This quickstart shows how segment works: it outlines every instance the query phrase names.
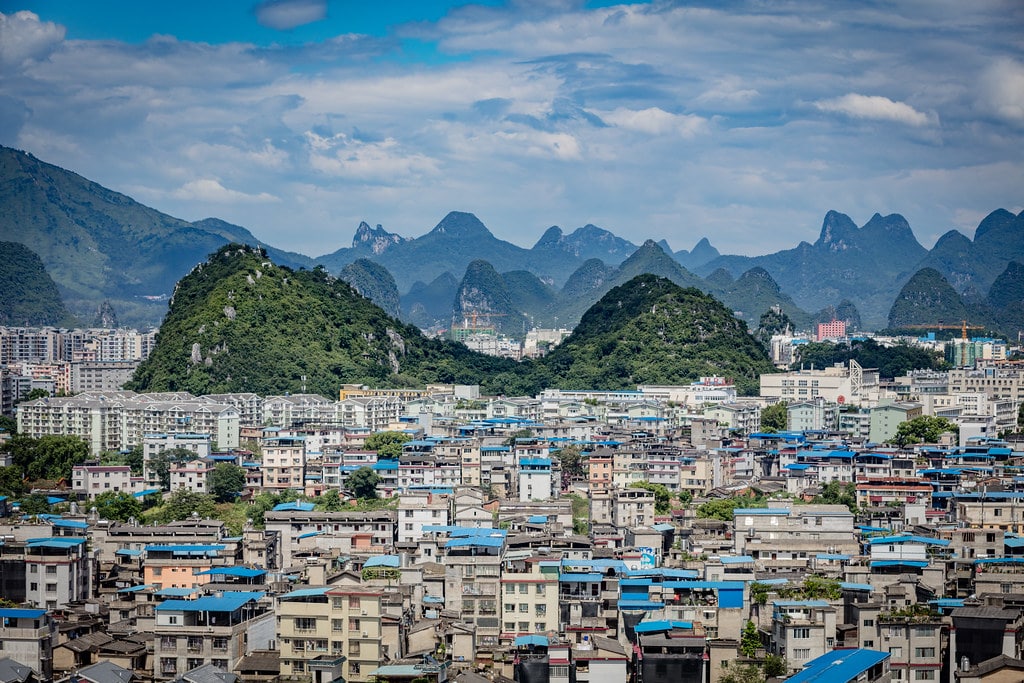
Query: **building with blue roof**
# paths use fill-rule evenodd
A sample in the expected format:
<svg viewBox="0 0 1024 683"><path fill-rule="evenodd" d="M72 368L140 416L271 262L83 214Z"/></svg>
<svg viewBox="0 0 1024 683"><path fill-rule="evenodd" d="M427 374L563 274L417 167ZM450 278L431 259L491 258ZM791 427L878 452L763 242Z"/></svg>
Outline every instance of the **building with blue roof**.
<svg viewBox="0 0 1024 683"><path fill-rule="evenodd" d="M30 579L25 582L25 603L62 608L72 602L82 601L90 597L90 559L87 552L86 538L82 536L49 536L26 539L24 557L25 571ZM40 530L49 530L46 526Z"/></svg>
<svg viewBox="0 0 1024 683"><path fill-rule="evenodd" d="M877 681L888 681L888 667L889 653L873 650L861 649L847 650L843 649L827 652L805 663L801 671L787 679L785 683L873 683Z"/></svg>
<svg viewBox="0 0 1024 683"><path fill-rule="evenodd" d="M154 666L154 680L165 681L177 678L183 673L209 663L223 666L223 661L235 662L252 650L269 649L276 640L276 619L270 603L263 592L237 591L226 591L211 595L205 595L192 599L167 599L155 606L156 625L153 630L155 647Z"/></svg>

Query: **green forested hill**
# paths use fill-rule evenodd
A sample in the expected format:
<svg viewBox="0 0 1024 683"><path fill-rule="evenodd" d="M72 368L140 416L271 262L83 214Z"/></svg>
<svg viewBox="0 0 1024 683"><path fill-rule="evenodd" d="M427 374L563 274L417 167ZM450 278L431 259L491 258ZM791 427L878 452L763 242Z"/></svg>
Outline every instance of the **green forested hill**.
<svg viewBox="0 0 1024 683"><path fill-rule="evenodd" d="M311 271L295 271L272 264L260 249L230 244L222 248L178 283L152 355L137 369L129 388L141 391L186 390L196 394L245 391L267 394L301 391L304 375L307 391L333 397L341 383L365 383L375 386L417 386L429 382L483 383L486 378L517 368L513 362L472 353L462 345L425 338L418 329L387 316L380 308L319 267Z"/></svg>
<svg viewBox="0 0 1024 683"><path fill-rule="evenodd" d="M732 376L743 391L755 391L759 373L773 370L763 350L721 303L695 289L683 289L666 279L644 274L612 290L585 314L575 332L560 347L542 361L518 363L474 353L461 344L426 338L415 328L390 317L346 283L322 270L296 271L270 263L261 249L231 244L219 250L178 283L153 353L138 369L129 388L139 391L186 390L197 394L242 391L270 394L300 391L304 383L308 391L332 397L341 383L364 383L374 386L421 386L429 382L480 384L487 394L530 395L545 387L620 389L643 383L681 383L712 374Z"/></svg>
<svg viewBox="0 0 1024 683"><path fill-rule="evenodd" d="M640 275L610 291L585 313L572 335L542 361L547 386L568 389L600 388L607 389L629 388L641 383L674 384L688 383L702 376L721 375L733 378L742 393L756 393L760 374L774 371L764 350L747 331L745 323L736 319L724 305L695 288L682 288L667 279L651 275Z"/></svg>
<svg viewBox="0 0 1024 683"><path fill-rule="evenodd" d="M63 304L56 284L47 272L40 257L28 247L16 242L0 242L0 293L0 325L15 326L41 326L73 324L73 318Z"/></svg>

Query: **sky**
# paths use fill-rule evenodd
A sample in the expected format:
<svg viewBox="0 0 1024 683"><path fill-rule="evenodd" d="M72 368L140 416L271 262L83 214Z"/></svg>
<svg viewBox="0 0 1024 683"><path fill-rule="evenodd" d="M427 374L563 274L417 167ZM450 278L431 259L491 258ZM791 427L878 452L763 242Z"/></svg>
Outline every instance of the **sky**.
<svg viewBox="0 0 1024 683"><path fill-rule="evenodd" d="M244 226L266 244L316 257L349 245L361 220L409 238L425 234L451 210L474 212L497 237L529 248L554 224L567 233L591 223L634 242L665 239L674 250L690 249L705 235L722 253L758 255L817 240L825 212L837 209L862 226L874 214L902 213L926 248L951 228L973 237L978 221L995 208L1024 209L1024 4L1018 0L918 0L841 3L812 0L612 3L577 0L495 0L476 4L439 0L315 0L130 2L118 0L0 0L0 143L21 149L187 221L213 216Z"/></svg>

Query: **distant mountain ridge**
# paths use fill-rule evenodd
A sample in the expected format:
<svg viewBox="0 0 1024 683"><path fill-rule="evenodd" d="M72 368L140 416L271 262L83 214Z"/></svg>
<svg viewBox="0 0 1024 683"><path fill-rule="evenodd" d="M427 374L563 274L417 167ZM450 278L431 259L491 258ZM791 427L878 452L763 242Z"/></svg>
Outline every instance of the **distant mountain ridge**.
<svg viewBox="0 0 1024 683"><path fill-rule="evenodd" d="M395 294L381 270L358 267L358 280L369 297L423 327L445 326L467 310L456 302L458 286L473 261L486 260L503 279L514 314L537 323L571 325L604 293L643 271L662 275L683 286L695 286L716 296L752 324L767 305L780 305L796 321L804 311L825 312L849 301L867 329L883 327L901 288L923 267L934 268L972 306L985 305L993 285L1012 263L1024 263L1024 215L998 209L981 221L972 239L956 231L947 232L930 251L921 246L903 216L876 214L860 228L845 214L829 210L816 240L770 254L752 257L720 254L704 236L690 249L672 253L665 240L636 245L590 223L569 233L552 225L529 250L499 239L472 213L452 211L423 236L409 239L361 221L348 247L314 258L266 245L245 228L214 218L191 222L169 216L24 152L0 146L0 239L23 244L37 253L71 313L86 321L107 301L121 324L143 326L160 322L175 283L207 255L228 242L262 247L273 261L294 269L322 266L335 276L362 258L387 270L398 292L400 307L394 305Z"/></svg>

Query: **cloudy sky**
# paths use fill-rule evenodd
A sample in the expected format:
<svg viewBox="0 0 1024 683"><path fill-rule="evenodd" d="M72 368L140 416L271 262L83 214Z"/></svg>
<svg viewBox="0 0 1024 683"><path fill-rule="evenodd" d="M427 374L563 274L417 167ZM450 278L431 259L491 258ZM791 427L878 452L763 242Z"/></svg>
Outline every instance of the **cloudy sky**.
<svg viewBox="0 0 1024 683"><path fill-rule="evenodd" d="M691 248L704 235L723 253L764 254L816 239L826 210L841 210L862 225L874 212L904 214L925 247L953 227L972 237L979 218L998 207L1021 211L1024 199L1024 4L1017 0L917 0L845 3L813 1L612 4L599 0L496 0L479 4L423 0L316 0L131 2L110 0L0 0L0 143L26 150L182 219L216 216L247 227L266 243L315 256L349 245L357 224L364 220L411 238L426 233L450 210L472 211L499 237L529 247L552 224L567 232L591 222L636 242L665 238L675 250Z"/></svg>

